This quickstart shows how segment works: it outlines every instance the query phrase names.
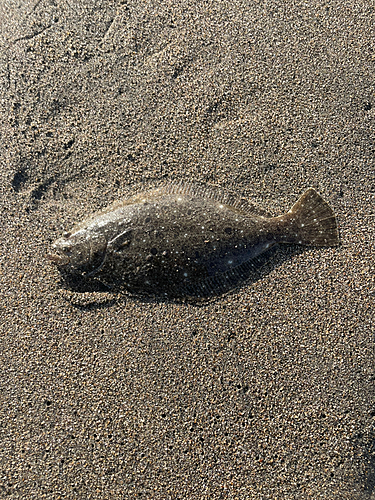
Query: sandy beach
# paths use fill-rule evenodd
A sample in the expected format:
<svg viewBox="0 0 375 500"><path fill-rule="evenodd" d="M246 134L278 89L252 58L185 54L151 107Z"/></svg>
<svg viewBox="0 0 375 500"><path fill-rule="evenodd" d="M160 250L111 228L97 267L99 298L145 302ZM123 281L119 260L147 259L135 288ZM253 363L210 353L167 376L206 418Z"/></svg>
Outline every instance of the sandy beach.
<svg viewBox="0 0 375 500"><path fill-rule="evenodd" d="M374 246L375 204L375 9L370 1L297 2L259 1L106 1L1 0L0 7L0 242L1 311L0 316L0 497L15 499L211 499L375 500ZM205 304L129 296L101 289L79 292L64 288L57 270L44 258L54 240L76 223L113 202L168 181L187 181L227 190L280 216L311 186L332 206L339 223L341 246L333 248L287 246L276 248L256 279Z"/></svg>

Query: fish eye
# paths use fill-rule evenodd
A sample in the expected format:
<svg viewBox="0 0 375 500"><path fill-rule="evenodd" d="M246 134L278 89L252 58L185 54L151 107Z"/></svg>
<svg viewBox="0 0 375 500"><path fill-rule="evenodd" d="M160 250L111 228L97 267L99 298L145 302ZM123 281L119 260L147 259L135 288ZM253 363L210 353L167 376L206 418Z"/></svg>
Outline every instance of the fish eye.
<svg viewBox="0 0 375 500"><path fill-rule="evenodd" d="M69 238L71 236L71 232L64 231L62 236L65 238Z"/></svg>

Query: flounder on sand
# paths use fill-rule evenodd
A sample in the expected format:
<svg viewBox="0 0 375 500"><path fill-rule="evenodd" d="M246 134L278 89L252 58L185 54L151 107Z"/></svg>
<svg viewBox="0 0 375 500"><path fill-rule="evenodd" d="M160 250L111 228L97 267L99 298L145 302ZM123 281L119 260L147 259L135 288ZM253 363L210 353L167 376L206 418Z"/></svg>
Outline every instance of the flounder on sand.
<svg viewBox="0 0 375 500"><path fill-rule="evenodd" d="M249 278L256 267L260 256L276 243L318 246L334 246L340 244L335 216L331 208L313 188L308 189L286 214L276 217L270 217L263 211L255 206L206 189L180 184L157 189L115 204L104 211L87 219L57 240L53 245L53 253L48 254L48 258L66 275L80 276L90 280L97 280L111 287L121 288L131 293L173 297L201 297L223 293L242 280Z"/></svg>

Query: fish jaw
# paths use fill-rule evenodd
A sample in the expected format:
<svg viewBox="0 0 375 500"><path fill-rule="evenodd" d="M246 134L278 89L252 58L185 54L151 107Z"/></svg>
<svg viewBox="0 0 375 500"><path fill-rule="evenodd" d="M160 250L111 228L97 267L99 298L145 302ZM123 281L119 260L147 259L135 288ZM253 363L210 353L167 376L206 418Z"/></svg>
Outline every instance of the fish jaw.
<svg viewBox="0 0 375 500"><path fill-rule="evenodd" d="M53 253L48 253L46 256L46 258L52 262L54 264L58 266L63 266L69 264L70 260L70 259L67 255L63 254Z"/></svg>

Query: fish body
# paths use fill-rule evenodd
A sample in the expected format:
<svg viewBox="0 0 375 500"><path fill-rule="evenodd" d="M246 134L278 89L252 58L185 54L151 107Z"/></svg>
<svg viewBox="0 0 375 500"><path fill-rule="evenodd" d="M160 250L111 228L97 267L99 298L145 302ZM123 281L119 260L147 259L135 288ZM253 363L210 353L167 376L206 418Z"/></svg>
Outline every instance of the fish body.
<svg viewBox="0 0 375 500"><path fill-rule="evenodd" d="M179 185L156 190L119 203L81 223L70 232L65 234L54 243L49 259L66 273L98 280L108 285L123 288L134 293L172 296L205 295L222 292L241 277L246 278L260 256L276 243L292 243L322 246L337 245L339 241L335 217L332 210L314 189L309 189L292 208L288 213L278 217L267 217L253 206L239 203L193 187Z"/></svg>

